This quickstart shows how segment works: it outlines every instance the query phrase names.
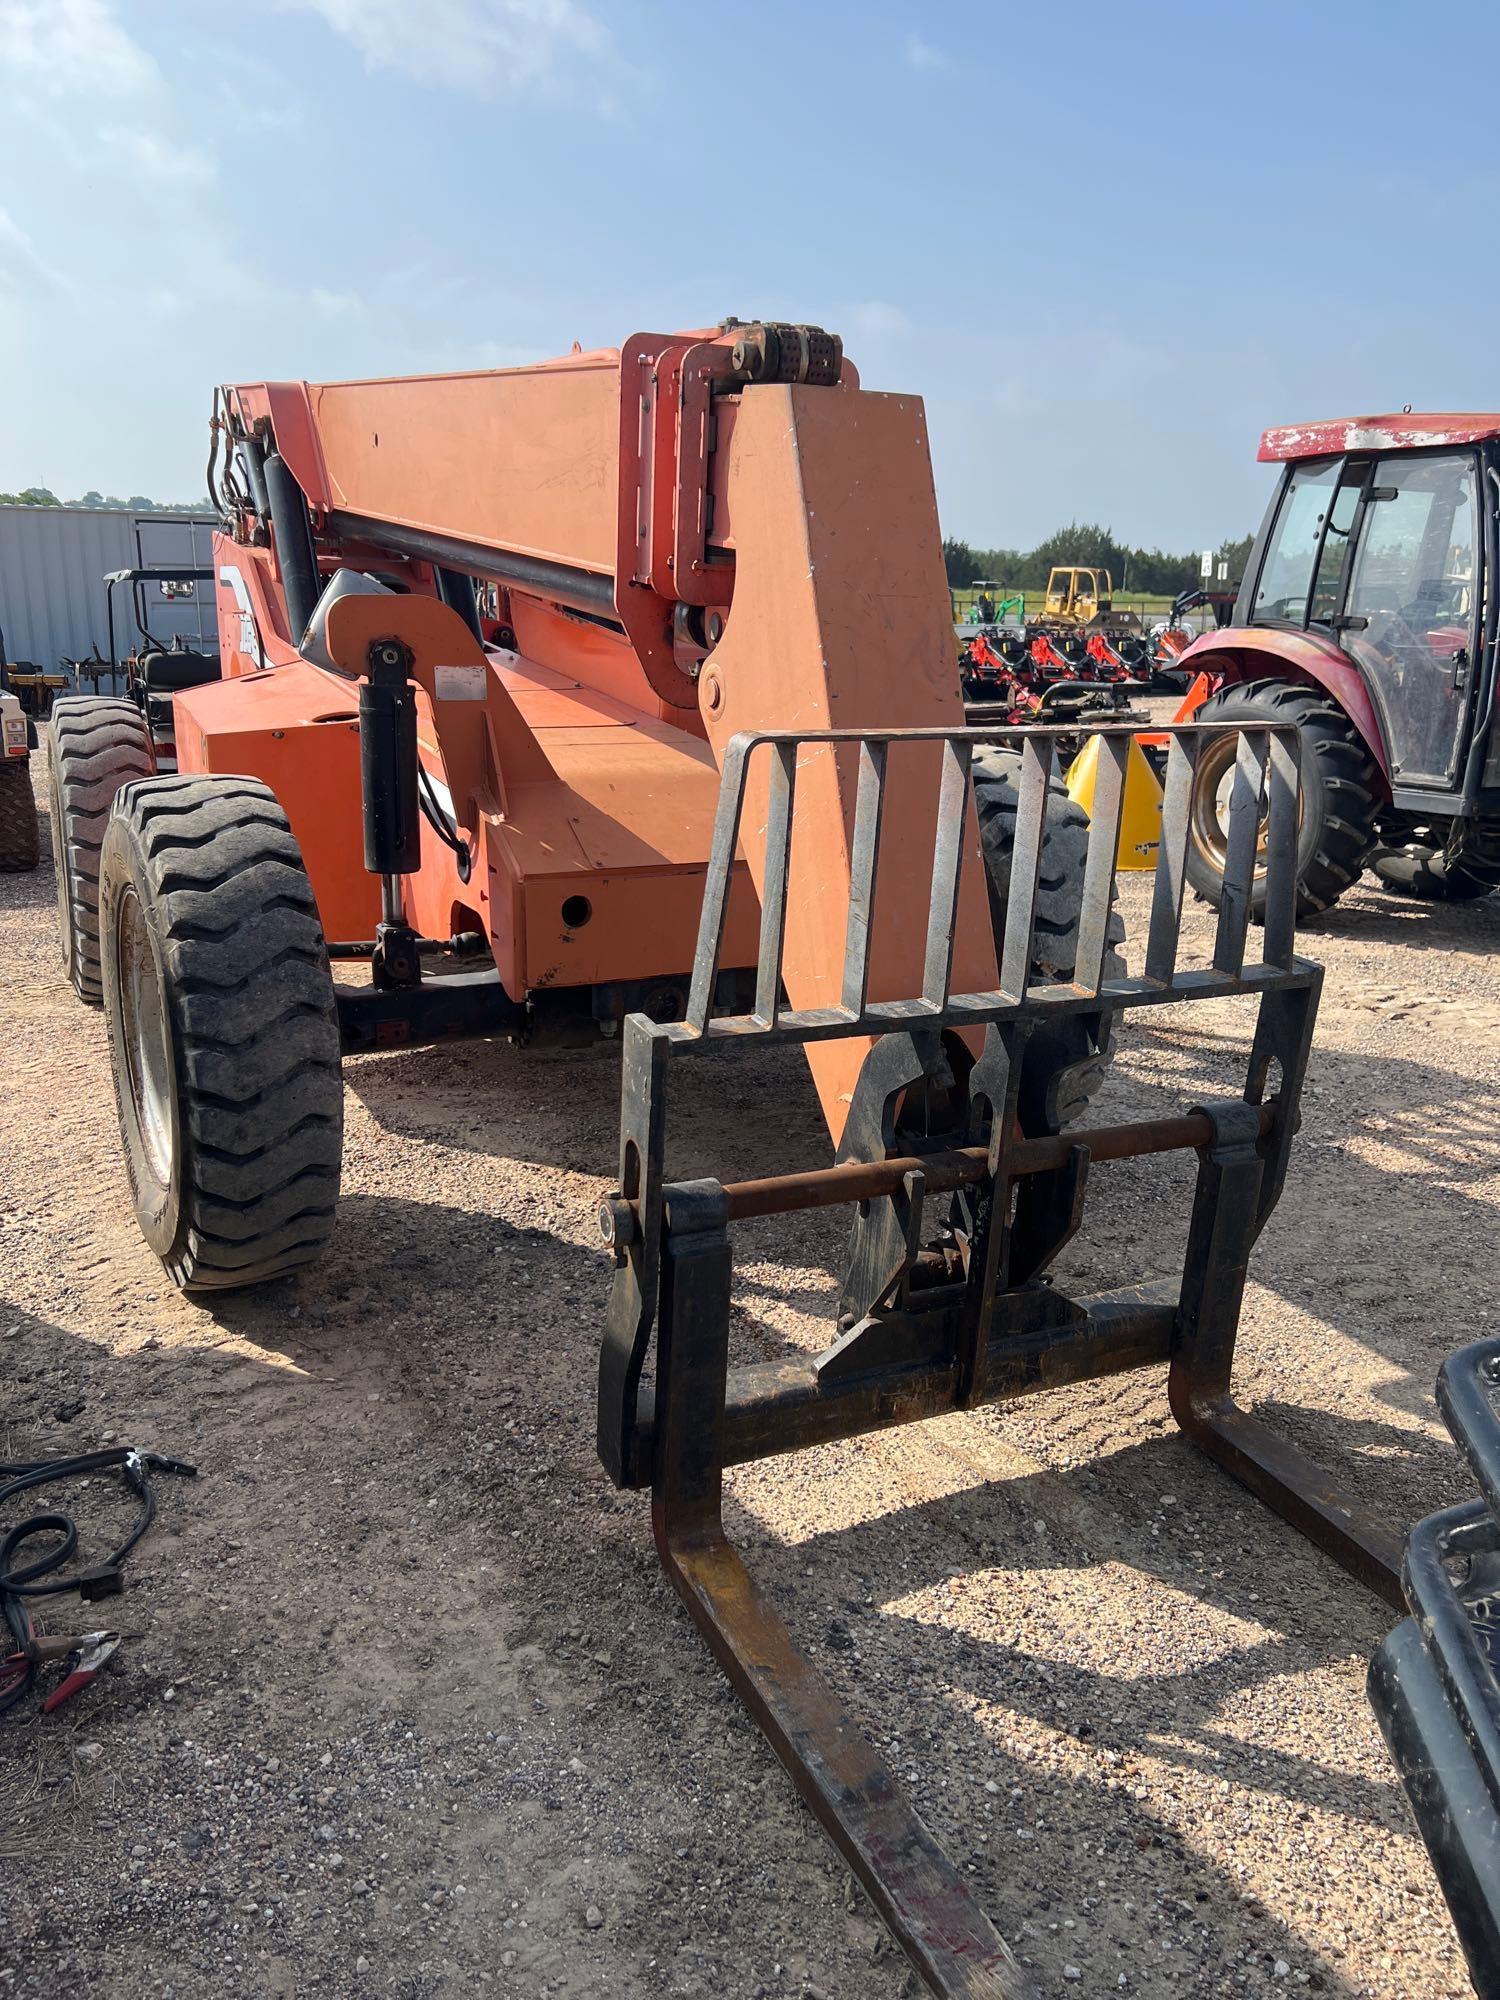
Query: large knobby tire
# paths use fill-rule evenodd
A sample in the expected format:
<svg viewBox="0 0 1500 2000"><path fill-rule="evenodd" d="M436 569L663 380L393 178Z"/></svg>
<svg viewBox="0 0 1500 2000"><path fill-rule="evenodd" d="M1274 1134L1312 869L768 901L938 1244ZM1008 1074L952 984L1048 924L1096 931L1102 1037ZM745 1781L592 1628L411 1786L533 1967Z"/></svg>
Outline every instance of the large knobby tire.
<svg viewBox="0 0 1500 2000"><path fill-rule="evenodd" d="M0 872L29 872L39 866L40 852L37 809L31 783L28 758L20 756L0 761Z"/></svg>
<svg viewBox="0 0 1500 2000"><path fill-rule="evenodd" d="M111 807L122 784L151 774L155 765L148 730L140 711L128 700L96 697L64 697L54 704L49 730L48 785L61 945L67 977L81 999L96 1006L101 1000L98 899L100 854Z"/></svg>
<svg viewBox="0 0 1500 2000"><path fill-rule="evenodd" d="M1020 1117L1027 1131L1055 1130L1081 1115L1102 1084L1114 1046L1112 1009L1095 1014L1064 1016L1035 1028L1028 1042L1022 1070ZM1048 786L1033 933L1032 979L1046 983L1071 981L1076 966L1084 872L1089 842L1089 814L1069 797L1063 779L1054 773ZM986 864L1001 906L1008 898L1019 801L1021 755L1011 749L991 747L975 751L972 764L974 799ZM1122 977L1124 925L1118 909L1110 912L1105 977Z"/></svg>
<svg viewBox="0 0 1500 2000"><path fill-rule="evenodd" d="M1494 883L1479 877L1460 864L1449 864L1442 849L1415 843L1399 850L1385 850L1372 855L1369 866L1381 885L1391 892L1419 900L1450 903L1473 901L1493 893Z"/></svg>
<svg viewBox="0 0 1500 2000"><path fill-rule="evenodd" d="M1500 819L1473 820L1455 831L1452 821L1439 820L1430 824L1410 822L1411 838L1399 844L1385 844L1393 838L1389 826L1381 828L1381 842L1367 864L1383 887L1396 894L1420 900L1453 903L1478 900L1500 888Z"/></svg>
<svg viewBox="0 0 1500 2000"><path fill-rule="evenodd" d="M119 794L105 839L99 885L105 1007L121 1132L139 1226L177 1286L196 1291L246 1286L291 1272L317 1258L333 1226L340 1179L343 1111L338 1020L326 944L300 851L272 791L251 778L170 776L128 785Z"/></svg>
<svg viewBox="0 0 1500 2000"><path fill-rule="evenodd" d="M1292 683L1270 681L1222 688L1202 704L1194 721L1264 727L1268 723L1295 724L1300 732L1301 803L1298 842L1298 917L1304 919L1324 913L1358 880L1375 841L1376 822L1382 803L1380 773L1368 747L1346 711L1320 690ZM1185 873L1199 896L1217 906L1222 888L1227 808L1239 738L1228 731L1201 746L1191 810ZM1266 890L1265 863L1258 857L1251 898L1251 918L1263 922Z"/></svg>

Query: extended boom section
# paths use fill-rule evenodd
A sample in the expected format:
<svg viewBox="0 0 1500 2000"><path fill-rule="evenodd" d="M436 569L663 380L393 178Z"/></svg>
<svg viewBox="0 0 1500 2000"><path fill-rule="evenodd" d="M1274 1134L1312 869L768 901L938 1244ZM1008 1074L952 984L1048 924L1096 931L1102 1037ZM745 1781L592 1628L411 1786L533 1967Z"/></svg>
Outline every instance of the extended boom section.
<svg viewBox="0 0 1500 2000"><path fill-rule="evenodd" d="M1165 1368L1174 1416L1206 1451L1369 1586L1395 1600L1398 1541L1333 1489L1327 1474L1234 1403L1230 1379L1249 1254L1284 1185L1322 974L1294 951L1299 738L1291 727L1240 732L1230 804L1230 865L1208 966L1179 963L1191 789L1204 729L1170 731L1162 827L1141 973L1120 973L1108 945L1130 732L1104 733L1072 979L1039 978L1036 928L1046 794L1059 731L746 732L729 743L687 1018L663 1025L634 1014L625 1029L620 1185L600 1213L617 1265L601 1359L598 1448L617 1484L650 1488L657 1550L708 1644L931 1990L943 1996L1020 1996L1032 1990L960 1871L947 1859L851 1716L810 1665L727 1537L721 1508L725 1467L1136 1367ZM675 1059L722 1045L863 1039L868 1041L835 1166L738 1183L667 1178L667 1084ZM1258 1008L1242 1093L1161 1119L1075 1131L1025 1129L1023 1074L1068 1016L1247 995ZM743 1218L842 1203L855 1211L835 1330L822 1353L731 1366L732 1225ZM1186 1149L1198 1153L1198 1172L1181 1278L1073 1298L1048 1269L1082 1223L1092 1171L1110 1161ZM816 1008L789 1005L781 970L788 907L808 891L795 868L798 785L827 758L842 760L853 801L847 919L839 1000ZM919 990L897 999L868 997L885 789L900 758L940 757ZM956 990L952 973L976 754L1002 743L1020 750L1021 772L1008 896L990 891L998 983L987 991ZM751 825L765 855L754 1007L745 1014L713 1010L732 859ZM1251 886L1265 889L1265 925L1250 931Z"/></svg>

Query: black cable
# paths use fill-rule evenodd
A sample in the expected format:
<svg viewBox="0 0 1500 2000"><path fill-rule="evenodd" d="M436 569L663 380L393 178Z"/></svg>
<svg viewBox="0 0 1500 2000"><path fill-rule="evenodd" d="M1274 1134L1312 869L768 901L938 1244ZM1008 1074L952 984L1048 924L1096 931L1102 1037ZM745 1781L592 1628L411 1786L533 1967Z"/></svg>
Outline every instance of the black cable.
<svg viewBox="0 0 1500 2000"><path fill-rule="evenodd" d="M149 1468L194 1477L197 1468L183 1461L130 1447L114 1447L75 1456L31 1462L0 1463L0 1509L22 1492L62 1479L116 1472L140 1503L136 1521L123 1542L104 1562L67 1576L56 1575L72 1558L78 1546L78 1528L71 1516L59 1510L33 1514L9 1529L0 1541L0 1610L16 1643L12 1659L0 1668L0 1714L12 1707L30 1686L34 1673L32 1650L35 1638L27 1599L76 1593L87 1599L116 1594L123 1588L123 1561L146 1533L156 1515L155 1497L146 1475ZM52 1545L23 1564L15 1560L26 1544L43 1536L56 1537Z"/></svg>
<svg viewBox="0 0 1500 2000"><path fill-rule="evenodd" d="M469 880L472 867L472 856L467 842L458 835L456 824L448 819L438 800L429 773L419 762L418 770L419 786L419 807L438 838L454 853L458 860L460 878L464 883Z"/></svg>

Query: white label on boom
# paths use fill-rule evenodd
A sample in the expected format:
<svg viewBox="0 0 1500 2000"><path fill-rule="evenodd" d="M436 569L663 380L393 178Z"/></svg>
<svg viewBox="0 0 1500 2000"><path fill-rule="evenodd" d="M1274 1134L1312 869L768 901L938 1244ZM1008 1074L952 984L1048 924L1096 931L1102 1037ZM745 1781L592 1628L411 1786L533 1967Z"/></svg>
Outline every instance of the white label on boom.
<svg viewBox="0 0 1500 2000"><path fill-rule="evenodd" d="M434 667L435 689L437 699L452 701L484 701L486 696L487 668L481 665L447 665L439 664Z"/></svg>

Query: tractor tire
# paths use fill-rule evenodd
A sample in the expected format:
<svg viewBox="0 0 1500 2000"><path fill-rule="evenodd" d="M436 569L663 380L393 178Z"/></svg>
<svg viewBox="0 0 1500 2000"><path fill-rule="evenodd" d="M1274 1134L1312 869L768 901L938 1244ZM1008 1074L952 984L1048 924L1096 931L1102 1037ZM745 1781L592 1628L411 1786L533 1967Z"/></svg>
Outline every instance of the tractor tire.
<svg viewBox="0 0 1500 2000"><path fill-rule="evenodd" d="M1477 900L1500 888L1500 820L1492 818L1471 821L1460 827L1456 841L1452 820L1429 821L1392 814L1381 827L1379 843L1366 864L1383 887L1396 894L1423 901L1455 903Z"/></svg>
<svg viewBox="0 0 1500 2000"><path fill-rule="evenodd" d="M1114 1050L1113 1009L1094 1014L1070 1016L1033 1030L1023 1063L1019 1108L1022 1126L1028 1133L1053 1132L1082 1115L1101 1086ZM1069 797L1062 777L1054 774L1048 787L1033 937L1032 978L1043 983L1070 981L1075 969L1084 872L1089 840L1089 815ZM975 751L972 763L974 801L986 865L1001 907L1008 897L1019 800L1021 760L1018 751L987 747ZM1105 977L1124 976L1124 921L1117 910L1111 910Z"/></svg>
<svg viewBox="0 0 1500 2000"><path fill-rule="evenodd" d="M128 700L97 697L64 697L54 704L49 733L48 784L61 944L67 976L79 998L93 1006L101 1003L98 900L100 854L111 806L120 787L131 780L150 776L155 766L148 731L140 711Z"/></svg>
<svg viewBox="0 0 1500 2000"><path fill-rule="evenodd" d="M1244 725L1296 724L1301 736L1301 814L1298 843L1297 918L1306 919L1326 912L1359 877L1376 840L1376 821L1382 806L1380 773L1362 737L1344 710L1322 691L1298 684L1270 681L1225 687L1204 701L1193 719L1198 722ZM1185 874L1196 894L1217 906L1226 856L1222 805L1234 760L1236 739L1228 734L1201 747L1191 812ZM1251 916L1256 923L1264 920L1265 873L1258 867L1251 894Z"/></svg>
<svg viewBox="0 0 1500 2000"><path fill-rule="evenodd" d="M300 851L272 791L255 779L174 775L129 784L120 790L103 844L99 906L105 1005L120 1126L137 1221L174 1283L193 1293L247 1286L284 1275L315 1260L332 1229L340 1181L343 1107L338 1018L325 939Z"/></svg>
<svg viewBox="0 0 1500 2000"><path fill-rule="evenodd" d="M15 757L0 762L0 872L30 872L38 867L40 856L38 814L31 783L28 757Z"/></svg>
<svg viewBox="0 0 1500 2000"><path fill-rule="evenodd" d="M1474 874L1461 864L1449 864L1441 847L1413 843L1401 849L1376 852L1368 865L1382 887L1396 894L1418 900L1452 903L1474 901L1491 893L1497 885Z"/></svg>

